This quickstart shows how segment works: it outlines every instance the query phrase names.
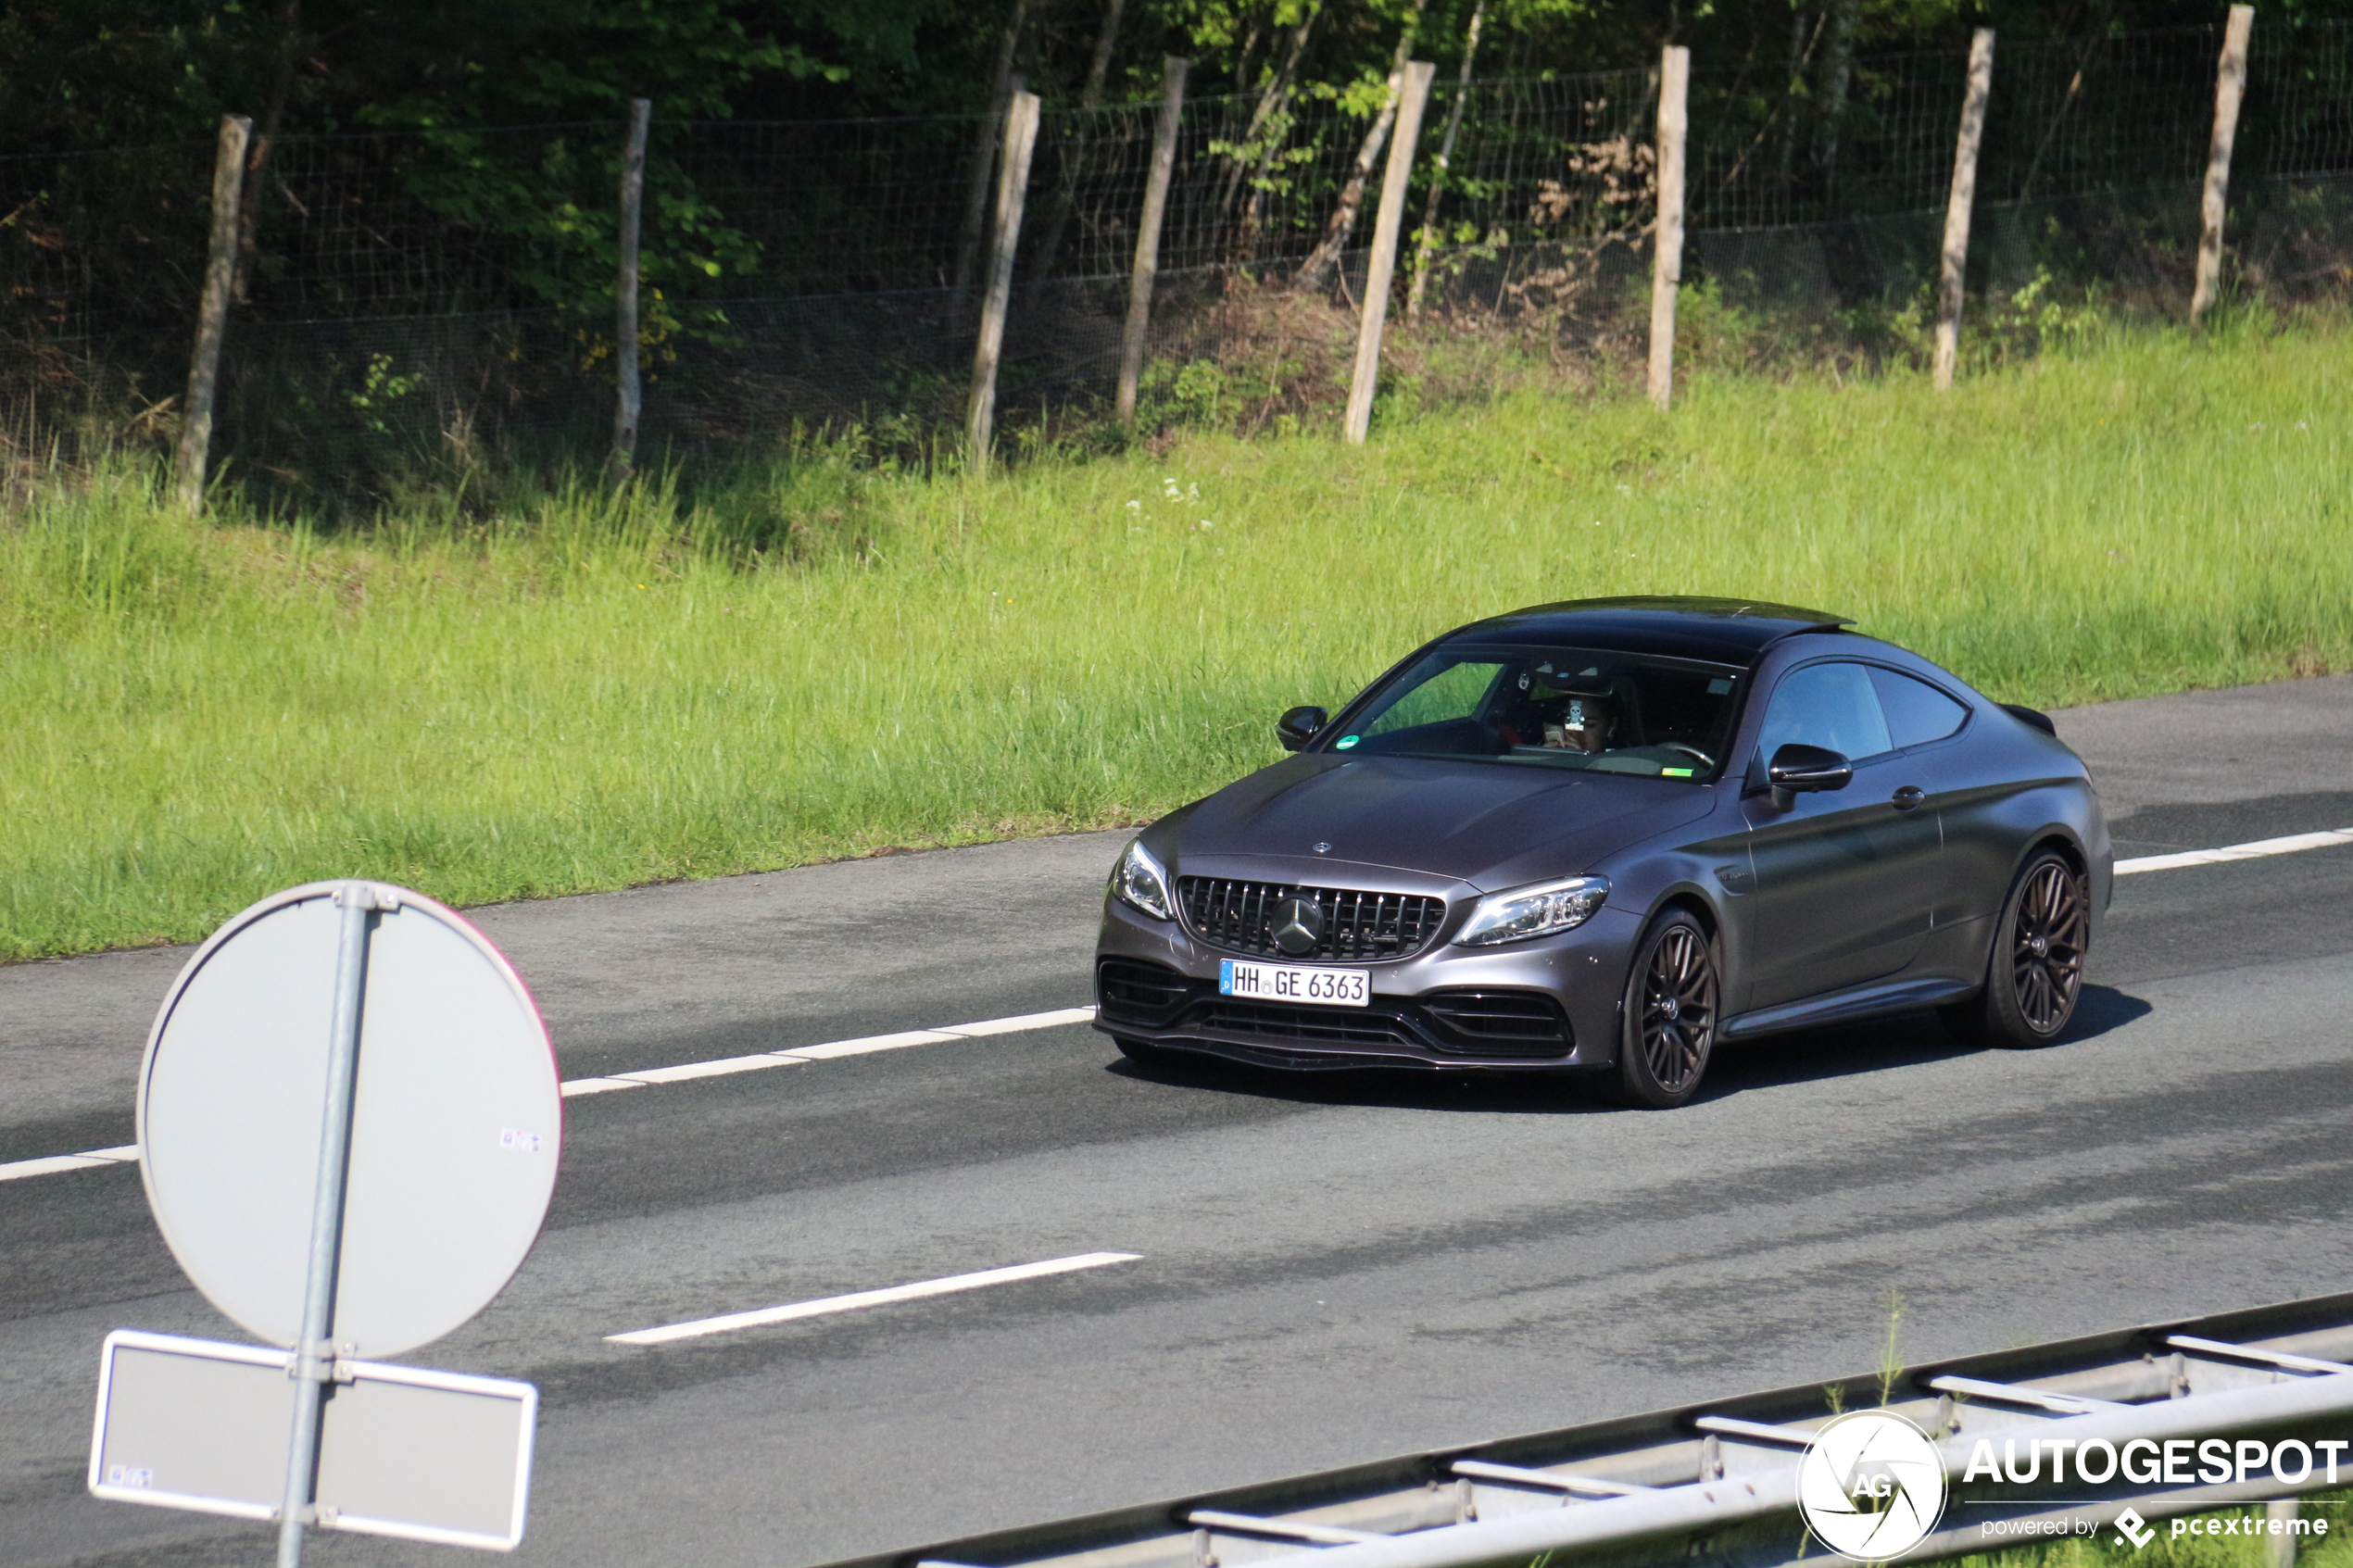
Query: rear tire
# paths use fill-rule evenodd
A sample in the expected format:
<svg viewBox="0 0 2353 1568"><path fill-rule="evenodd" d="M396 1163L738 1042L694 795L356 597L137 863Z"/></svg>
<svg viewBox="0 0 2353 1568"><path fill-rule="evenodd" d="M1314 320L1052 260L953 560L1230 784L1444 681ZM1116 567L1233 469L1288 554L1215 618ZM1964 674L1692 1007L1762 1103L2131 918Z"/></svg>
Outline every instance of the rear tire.
<svg viewBox="0 0 2353 1568"><path fill-rule="evenodd" d="M1617 1096L1627 1105L1647 1109L1672 1109L1687 1103L1696 1092L1707 1066L1718 1015L1719 982L1714 945L1693 915L1678 909L1655 922L1636 948L1622 1002L1621 1041L1617 1083Z"/></svg>
<svg viewBox="0 0 2353 1568"><path fill-rule="evenodd" d="M1940 1010L1947 1027L1972 1043L2004 1048L2034 1048L2053 1043L2068 1026L2079 1003L2088 940L2088 895L2083 878L2065 857L2047 848L2032 856L2015 881L1996 924L1982 990L1975 998Z"/></svg>

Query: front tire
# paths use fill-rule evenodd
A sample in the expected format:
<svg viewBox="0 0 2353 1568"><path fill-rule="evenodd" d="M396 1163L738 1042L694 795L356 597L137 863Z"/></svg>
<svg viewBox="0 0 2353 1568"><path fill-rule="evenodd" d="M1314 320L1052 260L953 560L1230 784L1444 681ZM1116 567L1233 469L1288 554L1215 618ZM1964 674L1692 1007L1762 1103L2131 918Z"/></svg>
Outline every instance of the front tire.
<svg viewBox="0 0 2353 1568"><path fill-rule="evenodd" d="M1618 1096L1626 1104L1645 1109L1671 1109L1687 1103L1696 1092L1708 1062L1718 1016L1719 981L1714 946L1696 919L1687 911L1675 909L1653 924L1637 947L1624 995L1617 1082Z"/></svg>
<svg viewBox="0 0 2353 1568"><path fill-rule="evenodd" d="M1942 1010L1949 1028L1974 1043L2006 1048L2032 1048L2050 1044L2067 1028L2079 1002L2088 940L2088 895L2083 877L2063 855L2045 849L2031 858L2015 882L1997 923L1982 992L1973 999Z"/></svg>

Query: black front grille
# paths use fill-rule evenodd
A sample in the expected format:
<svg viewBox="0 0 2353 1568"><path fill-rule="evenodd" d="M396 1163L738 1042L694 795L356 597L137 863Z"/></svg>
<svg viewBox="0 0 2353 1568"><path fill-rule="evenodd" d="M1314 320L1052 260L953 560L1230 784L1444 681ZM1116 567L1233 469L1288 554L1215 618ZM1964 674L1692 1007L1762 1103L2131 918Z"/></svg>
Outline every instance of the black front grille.
<svg viewBox="0 0 2353 1568"><path fill-rule="evenodd" d="M1563 1056L1572 1048L1573 1037L1563 1010L1553 998L1532 991L1460 991L1437 992L1422 999L1423 1010L1444 1030L1448 1047L1479 1055Z"/></svg>
<svg viewBox="0 0 2353 1568"><path fill-rule="evenodd" d="M1153 962L1118 958L1100 960L1097 970L1097 991L1100 1012L1105 1018L1148 1024L1164 1023L1186 1000L1197 985L1172 968Z"/></svg>
<svg viewBox="0 0 2353 1568"><path fill-rule="evenodd" d="M1415 1047L1417 1043L1394 1016L1366 1010L1240 1001L1220 998L1205 1002L1189 1013L1184 1022L1189 1026L1227 1030L1272 1040L1368 1046Z"/></svg>
<svg viewBox="0 0 2353 1568"><path fill-rule="evenodd" d="M1188 924L1203 942L1235 952L1311 961L1366 961L1401 959L1418 953L1437 935L1445 914L1444 901L1438 897L1192 876L1179 879L1179 895ZM1279 901L1293 897L1314 900L1323 910L1323 934L1313 950L1296 955L1282 953L1271 936L1271 911Z"/></svg>

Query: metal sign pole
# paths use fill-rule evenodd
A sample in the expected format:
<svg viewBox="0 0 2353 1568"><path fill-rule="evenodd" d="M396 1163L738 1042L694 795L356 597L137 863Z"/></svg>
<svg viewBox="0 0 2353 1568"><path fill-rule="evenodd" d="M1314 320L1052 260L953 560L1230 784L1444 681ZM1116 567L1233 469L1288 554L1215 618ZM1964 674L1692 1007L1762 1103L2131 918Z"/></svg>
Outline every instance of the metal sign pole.
<svg viewBox="0 0 2353 1568"><path fill-rule="evenodd" d="M159 1232L205 1298L269 1348L127 1333L109 1335L104 1348L88 1487L102 1499L278 1522L280 1568L299 1568L306 1526L508 1550L523 1537L537 1402L531 1386L384 1363L467 1323L514 1277L540 1228L554 1185L563 1128L559 1064L535 1001L493 944L460 915L420 893L357 879L308 884L268 897L230 920L192 957L160 1006L141 1068L138 1163Z"/></svg>
<svg viewBox="0 0 2353 1568"><path fill-rule="evenodd" d="M337 1265L340 1252L371 914L381 907L375 886L354 881L336 890L335 902L341 912L340 937L309 1249L300 1334L289 1364L289 1374L298 1380L280 1520L278 1568L300 1568L304 1525L312 1511L322 1405L334 1375L336 1353L333 1340Z"/></svg>

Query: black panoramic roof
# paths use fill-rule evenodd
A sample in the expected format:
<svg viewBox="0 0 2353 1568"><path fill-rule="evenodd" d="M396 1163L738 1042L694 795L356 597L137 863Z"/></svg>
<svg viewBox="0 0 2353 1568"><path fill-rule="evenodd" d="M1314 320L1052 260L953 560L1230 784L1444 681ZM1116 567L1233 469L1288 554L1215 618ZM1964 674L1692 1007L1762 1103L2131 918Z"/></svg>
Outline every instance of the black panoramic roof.
<svg viewBox="0 0 2353 1568"><path fill-rule="evenodd" d="M1577 600L1527 608L1468 625L1441 639L1448 644L1503 645L1546 643L1748 665L1776 642L1797 633L1836 631L1853 623L1851 618L1781 604L1697 596L1629 596Z"/></svg>

